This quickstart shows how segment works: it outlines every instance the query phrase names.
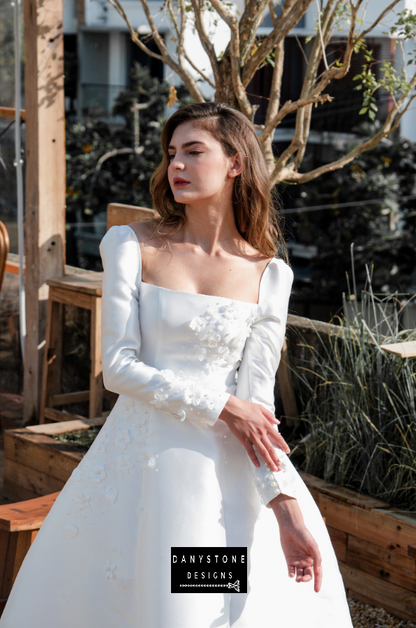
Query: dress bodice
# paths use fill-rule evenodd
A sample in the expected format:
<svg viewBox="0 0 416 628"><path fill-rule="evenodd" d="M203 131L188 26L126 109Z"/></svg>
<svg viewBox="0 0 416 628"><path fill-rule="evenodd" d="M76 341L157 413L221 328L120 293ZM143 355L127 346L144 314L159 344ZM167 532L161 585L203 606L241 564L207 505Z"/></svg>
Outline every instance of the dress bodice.
<svg viewBox="0 0 416 628"><path fill-rule="evenodd" d="M136 401L171 424L172 418L185 423L186 431L213 428L212 435L222 433L222 421L217 422L230 395L259 404L273 413L275 377L284 337L288 303L294 273L281 259L271 259L260 280L258 305L218 296L172 290L143 282L140 246L135 233L129 226L111 228L102 241L100 247L104 265L102 333L104 383L107 389L119 393L130 404ZM282 462L283 472L273 474L261 459L258 469L251 463L249 468L265 504L283 490L290 495L289 476L284 472L286 461L284 453L277 448L277 454Z"/></svg>
<svg viewBox="0 0 416 628"><path fill-rule="evenodd" d="M236 389L236 373L243 355L244 347L257 313L258 305L215 296L171 290L140 281L140 300L141 306L139 310L141 338L140 360L158 369L170 369L173 373L181 372L191 380L195 379L202 385L224 390L234 394Z"/></svg>

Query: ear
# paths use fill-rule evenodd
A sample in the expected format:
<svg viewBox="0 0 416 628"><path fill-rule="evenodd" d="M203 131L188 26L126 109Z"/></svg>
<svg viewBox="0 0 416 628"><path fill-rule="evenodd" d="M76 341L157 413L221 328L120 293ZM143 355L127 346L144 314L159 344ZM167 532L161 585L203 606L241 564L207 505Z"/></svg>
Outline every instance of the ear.
<svg viewBox="0 0 416 628"><path fill-rule="evenodd" d="M231 178L237 177L242 171L243 170L242 161L239 154L237 152L231 159L231 165L229 169L228 174Z"/></svg>

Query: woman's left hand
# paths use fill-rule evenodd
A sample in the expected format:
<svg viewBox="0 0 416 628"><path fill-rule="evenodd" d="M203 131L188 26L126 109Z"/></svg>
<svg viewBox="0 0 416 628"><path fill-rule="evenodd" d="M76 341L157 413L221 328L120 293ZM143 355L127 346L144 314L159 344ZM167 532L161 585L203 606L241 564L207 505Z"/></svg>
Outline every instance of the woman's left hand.
<svg viewBox="0 0 416 628"><path fill-rule="evenodd" d="M304 524L303 517L296 499L284 495L280 495L270 502L270 506L274 512L279 524L281 546L285 556L288 568L289 577L296 577L296 582L310 582L314 577L314 589L316 593L320 591L322 580L322 570L321 557L317 543L309 531Z"/></svg>

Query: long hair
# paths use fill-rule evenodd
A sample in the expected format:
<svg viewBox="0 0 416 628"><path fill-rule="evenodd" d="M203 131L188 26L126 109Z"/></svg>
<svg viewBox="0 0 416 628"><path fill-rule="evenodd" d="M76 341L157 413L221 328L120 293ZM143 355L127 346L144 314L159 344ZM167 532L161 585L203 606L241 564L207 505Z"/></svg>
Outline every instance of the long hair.
<svg viewBox="0 0 416 628"><path fill-rule="evenodd" d="M167 171L169 166L168 149L175 129L186 122L191 122L196 126L207 131L221 144L225 154L229 157L239 153L243 168L241 174L235 177L232 198L232 202L237 230L248 243L266 257L275 257L278 251L287 260L287 254L281 230L280 223L270 189L270 181L266 163L254 127L241 112L224 103L198 103L185 106L177 111L167 120L161 135L161 143L163 151L163 159L151 178L151 190L154 207L158 212L156 232L161 235L167 232L175 232L182 227L185 221L185 205L176 202L168 181Z"/></svg>

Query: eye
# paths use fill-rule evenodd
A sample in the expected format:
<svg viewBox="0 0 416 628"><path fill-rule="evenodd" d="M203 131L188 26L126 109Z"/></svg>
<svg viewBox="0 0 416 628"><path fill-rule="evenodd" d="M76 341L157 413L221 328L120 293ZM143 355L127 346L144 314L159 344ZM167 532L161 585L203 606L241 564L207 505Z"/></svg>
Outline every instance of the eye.
<svg viewBox="0 0 416 628"><path fill-rule="evenodd" d="M176 156L173 154L169 154L168 157L168 161L170 161Z"/></svg>
<svg viewBox="0 0 416 628"><path fill-rule="evenodd" d="M192 151L188 154L193 155L198 155L203 153L200 151Z"/></svg>

